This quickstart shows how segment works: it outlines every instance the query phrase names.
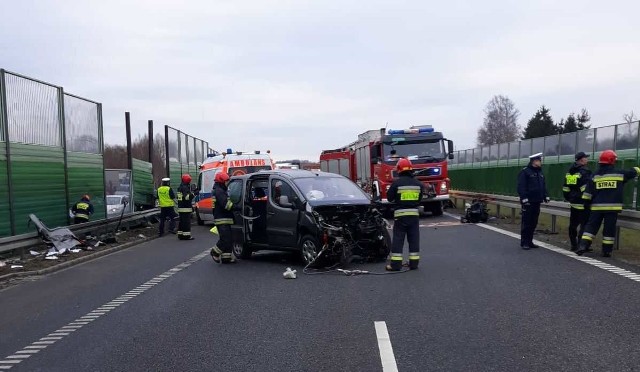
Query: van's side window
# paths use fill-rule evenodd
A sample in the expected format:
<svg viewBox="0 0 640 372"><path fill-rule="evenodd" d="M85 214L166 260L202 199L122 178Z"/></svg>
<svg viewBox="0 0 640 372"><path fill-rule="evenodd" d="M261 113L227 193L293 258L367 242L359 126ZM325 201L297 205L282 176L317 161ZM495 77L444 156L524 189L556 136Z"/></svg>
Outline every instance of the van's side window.
<svg viewBox="0 0 640 372"><path fill-rule="evenodd" d="M278 206L282 207L281 203L280 205L281 196L286 196L291 204L295 195L295 193L291 186L282 180L274 179L271 183L271 198L273 203Z"/></svg>

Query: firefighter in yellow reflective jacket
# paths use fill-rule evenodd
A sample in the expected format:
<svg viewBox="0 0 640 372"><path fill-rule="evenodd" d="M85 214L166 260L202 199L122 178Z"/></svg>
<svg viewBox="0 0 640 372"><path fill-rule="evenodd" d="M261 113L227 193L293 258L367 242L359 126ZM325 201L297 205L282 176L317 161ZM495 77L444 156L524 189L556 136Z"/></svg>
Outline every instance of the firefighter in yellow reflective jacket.
<svg viewBox="0 0 640 372"><path fill-rule="evenodd" d="M390 264L386 266L386 270L391 271L399 271L402 267L404 241L406 236L409 247L409 265L410 269L417 269L419 264L420 241L419 236L419 209L420 203L424 194L424 185L419 181L413 177L412 164L410 160L406 159L400 159L397 164L397 170L399 175L398 179L394 181L387 192L387 200L394 205L394 214L393 237Z"/></svg>
<svg viewBox="0 0 640 372"><path fill-rule="evenodd" d="M214 178L213 199L213 207L214 223L218 231L219 238L217 244L212 248L210 253L214 261L218 263L235 263L235 259L232 252L232 232L231 227L234 222L233 213L234 205L228 195L228 184L230 177L226 172L218 172Z"/></svg>
<svg viewBox="0 0 640 372"><path fill-rule="evenodd" d="M177 215L175 211L175 201L176 196L173 190L170 186L170 178L162 178L162 185L157 190L157 195L160 211L159 236L163 236L164 232L165 220L169 217L169 232L175 235L175 219Z"/></svg>
<svg viewBox="0 0 640 372"><path fill-rule="evenodd" d="M580 248L576 253L580 255L592 251L591 246L593 240L604 220L602 247L602 257L610 257L615 243L617 218L623 207L624 184L640 175L640 168L636 167L629 170L621 170L614 167L618 156L613 150L606 150L600 156L598 169L589 183L583 197L590 207L591 213L580 243Z"/></svg>
<svg viewBox="0 0 640 372"><path fill-rule="evenodd" d="M84 223L89 221L90 217L94 212L94 208L90 201L89 195L83 195L80 201L78 202L72 207L72 211L74 215L74 224Z"/></svg>
<svg viewBox="0 0 640 372"><path fill-rule="evenodd" d="M592 178L592 173L587 167L589 155L583 152L578 152L575 157L575 162L568 171L565 176L565 181L563 185L563 192L565 200L570 203L570 222L568 230L572 251L577 251L578 247L578 241L583 233L589 218L589 209L585 207L585 202L582 196L586 189L588 182Z"/></svg>
<svg viewBox="0 0 640 372"><path fill-rule="evenodd" d="M192 203L194 195L191 191L191 176L188 174L183 174L181 178L182 182L178 189L177 196L179 220L177 236L179 240L194 240L191 234L191 218L193 210Z"/></svg>

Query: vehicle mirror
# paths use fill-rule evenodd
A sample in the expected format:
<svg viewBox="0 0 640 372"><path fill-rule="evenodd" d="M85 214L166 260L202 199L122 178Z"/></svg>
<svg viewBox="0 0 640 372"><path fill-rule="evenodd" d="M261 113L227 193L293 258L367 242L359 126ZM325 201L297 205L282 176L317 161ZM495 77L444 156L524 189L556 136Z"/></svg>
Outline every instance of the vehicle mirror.
<svg viewBox="0 0 640 372"><path fill-rule="evenodd" d="M454 154L452 153L451 152L448 156L449 159L452 160L454 159Z"/></svg>
<svg viewBox="0 0 640 372"><path fill-rule="evenodd" d="M191 184L190 187L191 188L191 192L195 194L196 196L199 192L199 190L196 184Z"/></svg>
<svg viewBox="0 0 640 372"><path fill-rule="evenodd" d="M288 196L284 195L281 195L279 199L279 205L284 208L292 208L295 206L289 200Z"/></svg>
<svg viewBox="0 0 640 372"><path fill-rule="evenodd" d="M452 140L447 140L448 148L449 159L453 159L454 145Z"/></svg>

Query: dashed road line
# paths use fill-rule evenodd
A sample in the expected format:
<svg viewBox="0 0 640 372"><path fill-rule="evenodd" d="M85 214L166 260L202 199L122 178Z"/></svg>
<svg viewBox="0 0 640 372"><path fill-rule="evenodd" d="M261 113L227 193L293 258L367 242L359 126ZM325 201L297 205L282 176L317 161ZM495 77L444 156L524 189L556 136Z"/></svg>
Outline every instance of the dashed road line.
<svg viewBox="0 0 640 372"><path fill-rule="evenodd" d="M640 274L600 261L590 257L583 256L579 256L573 252L541 241L535 240L535 244L546 249L576 260L604 270L628 279L640 283ZM480 223L475 225L513 238L520 239L520 235L509 231L485 224ZM454 218L460 218L448 213L444 213L448 216Z"/></svg>
<svg viewBox="0 0 640 372"><path fill-rule="evenodd" d="M388 331L385 321L380 321L374 322L379 350L383 369L383 372L397 372L398 370L393 350Z"/></svg>
<svg viewBox="0 0 640 372"><path fill-rule="evenodd" d="M13 354L6 357L0 361L0 371L9 370L18 364L52 345L99 318L106 315L111 311L123 304L138 296L205 257L209 254L209 249L199 254L137 287L123 295L94 310L62 327L54 332L34 342Z"/></svg>

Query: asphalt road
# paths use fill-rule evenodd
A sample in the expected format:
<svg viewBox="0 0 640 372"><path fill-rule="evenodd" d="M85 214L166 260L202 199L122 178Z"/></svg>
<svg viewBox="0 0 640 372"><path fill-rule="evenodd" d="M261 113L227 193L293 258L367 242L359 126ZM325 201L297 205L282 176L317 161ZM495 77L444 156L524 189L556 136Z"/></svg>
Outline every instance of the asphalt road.
<svg viewBox="0 0 640 372"><path fill-rule="evenodd" d="M384 276L302 275L300 266L289 254L266 253L234 265L215 265L208 256L168 271L208 249L215 241L207 229L194 226L196 241L180 242L170 236L29 282L25 282L0 292L0 368L13 366L11 371L382 371L381 356L374 322L385 321L399 371L640 371L640 283L545 249L522 251L517 240L477 226L455 225L421 228L422 247L420 271ZM57 334L52 340L38 341L84 316L120 297L119 305L69 332ZM298 280L286 280L281 276L287 265L298 270ZM424 224L455 221L447 217L423 219ZM382 265L355 265L359 268L382 271ZM123 300L121 296L145 283L145 287Z"/></svg>

